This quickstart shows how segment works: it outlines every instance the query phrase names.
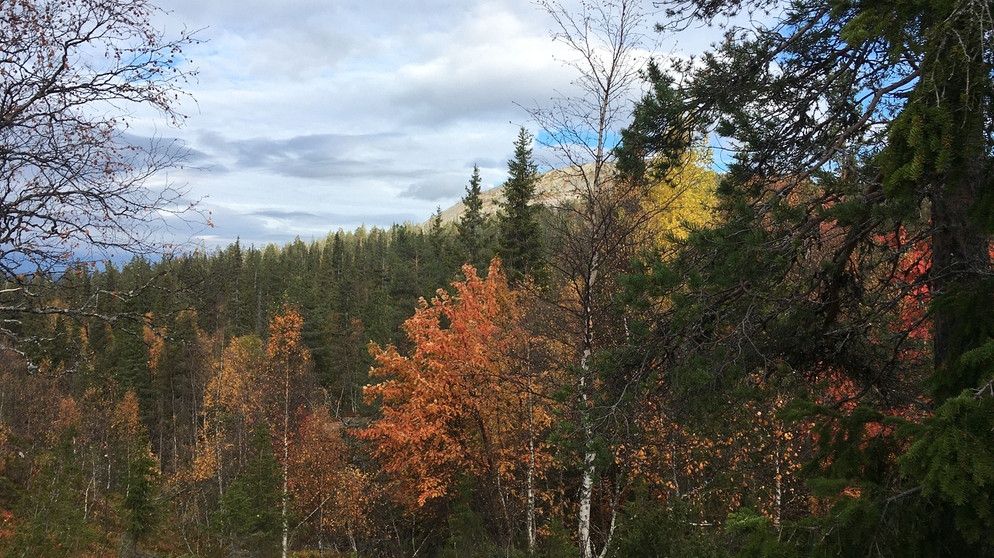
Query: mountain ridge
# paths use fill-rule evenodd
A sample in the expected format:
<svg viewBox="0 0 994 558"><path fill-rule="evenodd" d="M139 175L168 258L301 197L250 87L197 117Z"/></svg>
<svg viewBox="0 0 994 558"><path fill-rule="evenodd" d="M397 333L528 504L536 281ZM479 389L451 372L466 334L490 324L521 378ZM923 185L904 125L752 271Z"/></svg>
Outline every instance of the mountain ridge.
<svg viewBox="0 0 994 558"><path fill-rule="evenodd" d="M574 166L547 171L537 176L534 202L546 206L555 206L569 200L574 200L578 197L576 191L580 184L580 169ZM500 204L503 199L504 183L482 192L480 196L483 203L482 212L487 215L496 215L500 208ZM461 200L448 208L441 211L442 224L456 223L465 211L465 204ZM435 216L433 215L420 226L430 226ZM582 170L592 168L592 164L583 165Z"/></svg>

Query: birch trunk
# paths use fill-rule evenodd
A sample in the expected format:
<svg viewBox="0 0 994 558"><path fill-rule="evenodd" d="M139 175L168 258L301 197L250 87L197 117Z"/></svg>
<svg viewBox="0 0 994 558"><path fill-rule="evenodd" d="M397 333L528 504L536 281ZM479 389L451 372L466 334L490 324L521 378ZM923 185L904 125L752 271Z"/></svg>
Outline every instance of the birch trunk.
<svg viewBox="0 0 994 558"><path fill-rule="evenodd" d="M527 390L528 396L528 414L529 456L526 481L526 531L528 554L533 557L536 552L536 526L535 483L536 456L535 447L534 418L534 402L530 375L529 373Z"/></svg>
<svg viewBox="0 0 994 558"><path fill-rule="evenodd" d="M583 336L570 341L579 351L579 367L574 385L578 419L583 439L581 481L578 498L577 532L580 558L594 558L591 520L597 464L596 435L599 427L595 420L595 376L591 359L595 356L594 331L612 318L604 311L611 306L612 293L604 291L597 282L607 280L625 264L624 246L645 221L644 213L634 204L623 207L629 198L611 180L609 166L614 157L611 136L625 124L620 121L630 115L631 93L640 79L642 27L647 17L640 4L632 1L566 3L560 0L538 0L538 4L553 20L552 36L575 55L568 63L580 73L574 85L580 90L576 96L556 99L552 109L537 108L530 112L553 141L552 148L573 172L572 182L580 204L562 204L563 221L558 225L565 241L564 251L553 259L576 298L570 312L580 320L576 333ZM611 345L611 328L604 327L608 335L597 343ZM610 541L610 532L601 552L606 552ZM576 140L590 138L593 133L597 143Z"/></svg>
<svg viewBox="0 0 994 558"><path fill-rule="evenodd" d="M591 443L588 439L588 448L584 455L583 475L580 496L580 507L578 515L578 533L581 558L592 558L593 554L591 539L591 518L593 483L595 471L595 453L589 447ZM589 426L586 433L590 433Z"/></svg>
<svg viewBox="0 0 994 558"><path fill-rule="evenodd" d="M600 259L595 251L591 256L583 290L583 348L580 360L580 376L578 382L578 399L580 419L583 428L584 442L584 453L578 517L578 535L581 558L592 558L593 554L591 539L591 519L593 486L596 464L596 455L593 445L594 439L591 412L591 396L588 392L593 388L593 379L590 364L594 348L594 316L592 300L594 288L597 283Z"/></svg>
<svg viewBox="0 0 994 558"><path fill-rule="evenodd" d="M283 453L281 507L282 533L282 548L281 558L288 558L289 529L288 506L289 493L288 488L289 460L289 405L290 389L289 368L286 372L285 385L283 423Z"/></svg>

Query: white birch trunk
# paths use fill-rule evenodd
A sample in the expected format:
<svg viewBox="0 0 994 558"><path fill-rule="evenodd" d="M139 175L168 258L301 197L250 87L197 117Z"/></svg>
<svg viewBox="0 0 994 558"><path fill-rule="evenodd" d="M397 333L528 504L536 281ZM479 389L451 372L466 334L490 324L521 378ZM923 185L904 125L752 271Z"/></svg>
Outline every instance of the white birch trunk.
<svg viewBox="0 0 994 558"><path fill-rule="evenodd" d="M587 393L589 380L589 359L592 354L592 320L588 310L584 336L586 347L581 358L581 375L578 386L579 391L580 418L584 431L584 452L582 476L579 504L577 531L581 558L592 558L593 554L591 539L591 521L593 486L596 463L596 454L593 448L593 430L589 411L590 400ZM591 282L596 279L596 273L591 273L590 278Z"/></svg>
<svg viewBox="0 0 994 558"><path fill-rule="evenodd" d="M591 519L593 484L595 469L595 453L589 449L585 452L583 474L580 497L580 506L578 516L578 533L581 558L592 558L593 554L590 535L591 529Z"/></svg>
<svg viewBox="0 0 994 558"><path fill-rule="evenodd" d="M534 556L536 552L536 510L535 479L536 460L534 430L534 425L532 420L533 406L532 396L530 392L531 386L529 386L529 459L526 482L526 532L528 552L529 556Z"/></svg>
<svg viewBox="0 0 994 558"><path fill-rule="evenodd" d="M287 369L285 381L284 413L283 418L283 468L281 513L282 525L282 549L281 558L288 558L289 529L288 504L289 495L288 490L289 456L289 371Z"/></svg>
<svg viewBox="0 0 994 558"><path fill-rule="evenodd" d="M780 441L778 438L776 445L775 484L775 501L774 518L773 522L775 527L779 529L781 523L782 495L782 482L781 465L783 452ZM774 435L777 435L775 431Z"/></svg>

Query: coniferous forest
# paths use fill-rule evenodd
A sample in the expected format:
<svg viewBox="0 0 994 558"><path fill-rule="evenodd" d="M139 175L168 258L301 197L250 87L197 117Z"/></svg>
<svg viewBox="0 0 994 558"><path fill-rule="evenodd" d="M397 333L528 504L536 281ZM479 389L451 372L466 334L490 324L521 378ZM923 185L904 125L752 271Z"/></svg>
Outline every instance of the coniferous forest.
<svg viewBox="0 0 994 558"><path fill-rule="evenodd" d="M595 557L913 557L994 555L994 276L991 269L994 23L989 1L666 0L653 21L640 2L540 3L556 37L575 51L578 94L528 112L546 147L560 157L557 169L539 174L532 133L522 127L495 203L485 204L478 167L468 177L458 217L352 230L283 246L164 247L154 232L169 218L210 220L172 186L150 187L149 177L180 162L179 149L123 144L122 117L108 117L107 106L150 105L174 121L185 74L175 60L195 36L164 37L151 27L147 0L0 1L0 496L0 556ZM725 40L695 60L663 57L636 63L646 37L751 14L767 23L749 28L726 27ZM103 65L83 63L93 52L103 53Z"/></svg>

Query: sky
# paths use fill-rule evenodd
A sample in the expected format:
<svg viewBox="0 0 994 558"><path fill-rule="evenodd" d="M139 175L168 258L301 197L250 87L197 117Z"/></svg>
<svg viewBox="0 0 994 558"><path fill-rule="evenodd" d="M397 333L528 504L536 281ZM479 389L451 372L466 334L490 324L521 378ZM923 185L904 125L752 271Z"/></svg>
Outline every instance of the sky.
<svg viewBox="0 0 994 558"><path fill-rule="evenodd" d="M571 54L551 38L552 19L529 0L170 0L163 3L166 12L154 22L168 37L192 29L203 42L185 48L184 55L198 75L183 87L190 95L178 108L189 117L178 129L154 118L138 118L130 133L177 139L188 150L183 169L172 169L163 179L186 188L215 226L193 232L193 242L212 250L240 239L242 246L320 240L337 230L425 222L438 207L448 208L463 196L475 163L479 166L485 190L503 182L520 126L539 132L526 111L568 92L576 71L563 63ZM708 32L694 30L654 49L667 54L698 51L708 44ZM547 163L537 149L538 163Z"/></svg>

